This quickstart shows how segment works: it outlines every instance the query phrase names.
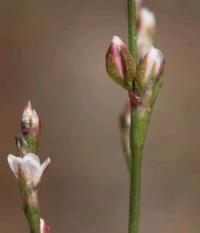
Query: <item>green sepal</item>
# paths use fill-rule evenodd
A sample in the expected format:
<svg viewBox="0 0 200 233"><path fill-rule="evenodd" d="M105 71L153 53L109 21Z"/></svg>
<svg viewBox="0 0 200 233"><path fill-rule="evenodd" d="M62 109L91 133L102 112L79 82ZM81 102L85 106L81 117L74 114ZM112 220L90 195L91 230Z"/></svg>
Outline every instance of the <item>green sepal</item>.
<svg viewBox="0 0 200 233"><path fill-rule="evenodd" d="M137 70L137 75L135 81L135 87L136 93L139 95L137 96L142 96L144 93L145 88L146 90L145 75L147 63L147 56L144 56L144 58L140 60Z"/></svg>
<svg viewBox="0 0 200 233"><path fill-rule="evenodd" d="M160 89L162 86L164 82L164 77L165 76L161 75L155 80L154 86L153 84L152 92L150 98L150 102L149 100L151 108L154 106L156 99L160 91Z"/></svg>
<svg viewBox="0 0 200 233"><path fill-rule="evenodd" d="M158 76L157 76L155 71L156 67L156 64L153 64L153 66L151 72L148 76L149 77L145 77L146 73L147 65L147 55L142 59L141 59L139 64L138 67L137 72L137 76L135 82L135 89L137 94L142 98L144 97L149 98L148 94L152 92L155 85L160 78L161 74Z"/></svg>
<svg viewBox="0 0 200 233"><path fill-rule="evenodd" d="M30 135L32 134L28 134L24 137L27 143L28 147L28 148L31 153L35 153L36 155L37 151L39 142L39 140L38 136Z"/></svg>
<svg viewBox="0 0 200 233"><path fill-rule="evenodd" d="M132 84L136 77L136 64L134 59L130 52L126 47L122 47L120 52L124 62L124 66L126 70L125 73L126 71L125 77L125 81L130 88L132 88Z"/></svg>

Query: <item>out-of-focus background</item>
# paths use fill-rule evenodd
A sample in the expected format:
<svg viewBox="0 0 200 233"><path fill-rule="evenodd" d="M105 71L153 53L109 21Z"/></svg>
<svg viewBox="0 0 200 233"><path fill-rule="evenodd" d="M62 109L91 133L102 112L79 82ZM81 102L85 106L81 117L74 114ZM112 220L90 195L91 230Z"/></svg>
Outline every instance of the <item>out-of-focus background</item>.
<svg viewBox="0 0 200 233"><path fill-rule="evenodd" d="M2 0L0 4L0 188L0 232L26 233L28 229L22 210L16 181L7 164L7 153L17 153L13 137L20 131L20 119L22 110L27 100L31 100L33 105L40 114L42 122L42 133L39 153L43 161L49 155L53 161L48 172L43 178L39 192L42 215L49 223L52 233L94 233L125 233L128 228L128 212L129 178L120 143L118 124L118 118L126 98L126 93L109 79L105 71L104 56L112 35L116 34L127 42L126 0L79 0L75 1L51 0L18 1ZM199 233L200 225L200 148L199 138L200 124L200 77L200 45L199 41L200 29L199 1L195 0L186 1L178 0L146 0L146 6L156 13L158 24L157 46L165 53L167 62L164 85L155 107L144 153L143 165L140 233Z"/></svg>

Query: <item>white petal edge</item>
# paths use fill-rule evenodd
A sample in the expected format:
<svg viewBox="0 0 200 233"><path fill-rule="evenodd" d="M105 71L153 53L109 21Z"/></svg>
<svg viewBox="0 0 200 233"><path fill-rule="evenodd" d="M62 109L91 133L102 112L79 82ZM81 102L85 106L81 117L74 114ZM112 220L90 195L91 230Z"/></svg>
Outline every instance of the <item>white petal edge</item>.
<svg viewBox="0 0 200 233"><path fill-rule="evenodd" d="M42 173L44 173L48 167L51 162L51 159L49 157L42 163L41 167Z"/></svg>
<svg viewBox="0 0 200 233"><path fill-rule="evenodd" d="M15 156L11 154L9 154L7 159L8 161L8 165L9 163L10 168L15 176L17 179L18 177L19 162L18 157Z"/></svg>

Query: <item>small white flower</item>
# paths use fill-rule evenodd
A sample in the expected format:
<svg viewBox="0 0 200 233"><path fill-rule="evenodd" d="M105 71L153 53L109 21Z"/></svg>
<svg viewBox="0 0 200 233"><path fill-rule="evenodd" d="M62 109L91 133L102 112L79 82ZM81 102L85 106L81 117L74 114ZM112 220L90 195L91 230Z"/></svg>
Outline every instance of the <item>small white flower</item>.
<svg viewBox="0 0 200 233"><path fill-rule="evenodd" d="M23 157L17 157L13 155L8 155L8 162L10 167L16 178L20 181L22 180L27 185L33 185L33 187L36 187L39 183L42 176L42 175L47 168L51 161L48 157L42 164L41 164L38 156L32 153L28 153Z"/></svg>
<svg viewBox="0 0 200 233"><path fill-rule="evenodd" d="M40 233L49 233L49 228L47 224L45 223L44 219L41 218L40 221Z"/></svg>

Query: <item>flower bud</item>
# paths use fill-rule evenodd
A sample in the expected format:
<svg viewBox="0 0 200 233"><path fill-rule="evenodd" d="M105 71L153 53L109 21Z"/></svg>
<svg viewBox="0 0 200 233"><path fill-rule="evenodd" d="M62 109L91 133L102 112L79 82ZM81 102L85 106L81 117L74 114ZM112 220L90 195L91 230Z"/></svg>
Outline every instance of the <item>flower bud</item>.
<svg viewBox="0 0 200 233"><path fill-rule="evenodd" d="M156 79L162 75L164 68L164 57L161 51L160 50L153 47L151 47L148 51L141 59L138 67L136 83L136 89L140 97L142 95L146 92L147 89L151 89Z"/></svg>
<svg viewBox="0 0 200 233"><path fill-rule="evenodd" d="M47 233L51 232L49 231L49 227L48 226L44 220L44 219L41 218L40 221L40 233Z"/></svg>
<svg viewBox="0 0 200 233"><path fill-rule="evenodd" d="M30 101L28 101L28 102L24 109L22 116L22 133L25 135L30 134L35 135L39 135L40 127L40 121L37 112L33 109Z"/></svg>
<svg viewBox="0 0 200 233"><path fill-rule="evenodd" d="M140 14L140 11L143 1L144 0L137 0L135 1L136 7L136 11L137 19L139 14Z"/></svg>
<svg viewBox="0 0 200 233"><path fill-rule="evenodd" d="M154 36L156 29L156 21L154 13L150 11L150 10L146 8L142 8L140 12L139 19L139 21L138 34L142 34L143 36L147 36L151 38Z"/></svg>
<svg viewBox="0 0 200 233"><path fill-rule="evenodd" d="M35 153L37 150L39 138L40 130L40 121L39 117L37 113L32 107L30 100L25 107L22 116L22 121L21 125L22 133L29 147L30 151Z"/></svg>
<svg viewBox="0 0 200 233"><path fill-rule="evenodd" d="M107 71L109 75L116 83L120 85L126 89L130 89L132 87L132 83L136 75L136 65L134 59L129 50L122 40L118 37L114 36L109 47L106 57L106 65Z"/></svg>
<svg viewBox="0 0 200 233"><path fill-rule="evenodd" d="M140 12L139 23L137 37L137 53L138 61L141 57L141 56L147 52L152 45L153 47L154 42L156 27L156 22L154 14L152 12L145 8L141 8L143 9Z"/></svg>

